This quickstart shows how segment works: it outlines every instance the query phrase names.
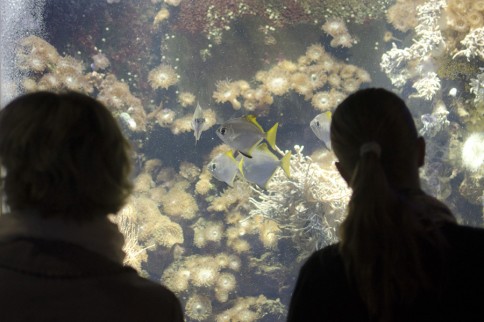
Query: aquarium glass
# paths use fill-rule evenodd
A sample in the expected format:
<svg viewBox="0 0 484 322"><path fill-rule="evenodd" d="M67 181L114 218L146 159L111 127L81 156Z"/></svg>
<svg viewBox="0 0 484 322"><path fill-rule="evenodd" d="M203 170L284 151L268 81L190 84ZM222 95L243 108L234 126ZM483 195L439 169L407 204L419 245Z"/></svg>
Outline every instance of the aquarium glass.
<svg viewBox="0 0 484 322"><path fill-rule="evenodd" d="M116 219L126 237L127 264L155 282L164 284L179 295L188 321L283 321L300 266L312 251L337 241L337 228L343 219L350 191L333 166L335 160L325 133L316 135L310 122L318 116L330 120L332 110L349 94L363 87L383 87L398 93L409 105L420 133L427 141L427 158L421 173L423 189L447 203L462 224L482 227L484 160L484 0L83 0L1 0L1 105L20 94L40 90L58 91L69 90L81 91L103 102L115 116L134 148L134 194ZM258 152L273 156L274 163L250 177L235 173L216 178L213 171L238 166L241 157L232 157L217 131L225 122L238 118L254 125L254 115L261 139L268 144Z"/></svg>

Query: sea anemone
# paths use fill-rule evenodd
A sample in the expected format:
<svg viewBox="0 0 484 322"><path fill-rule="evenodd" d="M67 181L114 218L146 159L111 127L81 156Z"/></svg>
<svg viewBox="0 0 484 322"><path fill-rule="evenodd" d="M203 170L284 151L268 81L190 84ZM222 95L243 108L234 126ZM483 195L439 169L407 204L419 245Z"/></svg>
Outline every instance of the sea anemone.
<svg viewBox="0 0 484 322"><path fill-rule="evenodd" d="M37 82L34 79L30 78L24 78L22 82L22 86L25 91L28 92L32 92L38 90L37 86Z"/></svg>
<svg viewBox="0 0 484 322"><path fill-rule="evenodd" d="M464 168L472 172L477 172L480 170L484 172L484 132L477 132L471 134L465 141L462 150L462 163Z"/></svg>
<svg viewBox="0 0 484 322"><path fill-rule="evenodd" d="M263 82L268 91L274 94L279 96L283 95L287 93L290 87L289 74L284 72L276 70L277 71L270 71L266 78L265 78Z"/></svg>
<svg viewBox="0 0 484 322"><path fill-rule="evenodd" d="M235 271L239 271L241 267L241 261L239 257L235 255L230 255L229 257L228 268Z"/></svg>
<svg viewBox="0 0 484 322"><path fill-rule="evenodd" d="M321 29L331 36L335 37L342 34L346 34L348 32L344 21L340 18L330 18L322 25Z"/></svg>
<svg viewBox="0 0 484 322"><path fill-rule="evenodd" d="M224 225L220 222L207 222L206 226L204 230L204 235L207 241L218 242L222 239L223 235L223 231Z"/></svg>
<svg viewBox="0 0 484 322"><path fill-rule="evenodd" d="M387 21L396 29L403 32L406 32L416 26L418 22L416 16L416 5L411 1L407 1L403 2L398 2L387 10Z"/></svg>
<svg viewBox="0 0 484 322"><path fill-rule="evenodd" d="M264 222L259 232L259 238L262 243L266 249L267 248L272 249L276 247L279 239L279 234L280 230L278 225L275 221L269 220L265 222Z"/></svg>
<svg viewBox="0 0 484 322"><path fill-rule="evenodd" d="M59 80L58 76L52 73L47 73L39 80L38 85L38 89L41 90L55 90L59 89L61 85L61 81Z"/></svg>
<svg viewBox="0 0 484 322"><path fill-rule="evenodd" d="M178 76L175 71L173 67L168 65L162 64L149 72L148 79L150 84L153 89L157 89L161 88L166 89L178 82Z"/></svg>
<svg viewBox="0 0 484 322"><path fill-rule="evenodd" d="M367 83L371 82L371 77L369 73L365 70L360 68L358 68L356 72L355 78L361 83Z"/></svg>
<svg viewBox="0 0 484 322"><path fill-rule="evenodd" d="M185 313L191 318L197 321L201 321L206 319L211 316L212 312L212 306L211 301L208 297L197 294L192 294L189 298L186 304L185 309Z"/></svg>
<svg viewBox="0 0 484 322"><path fill-rule="evenodd" d="M349 48L353 46L354 43L355 45L355 39L350 36L351 35L347 33L345 34L341 34L337 35L331 40L330 44L332 47L336 47L340 46L342 47Z"/></svg>
<svg viewBox="0 0 484 322"><path fill-rule="evenodd" d="M343 81L342 86L342 90L346 93L352 93L358 90L360 86L360 82L353 78L349 79L347 79Z"/></svg>
<svg viewBox="0 0 484 322"><path fill-rule="evenodd" d="M284 72L292 73L296 71L298 67L295 63L289 60L284 59L284 60L279 61L277 64L277 68Z"/></svg>
<svg viewBox="0 0 484 322"><path fill-rule="evenodd" d="M331 110L334 106L334 103L331 96L329 92L325 91L323 91L315 94L312 98L311 102L314 108L315 108L321 111L327 111Z"/></svg>
<svg viewBox="0 0 484 322"><path fill-rule="evenodd" d="M173 110L166 108L165 108L156 113L156 120L158 124L162 127L167 127L171 125L174 121L176 116L176 114Z"/></svg>
<svg viewBox="0 0 484 322"><path fill-rule="evenodd" d="M196 97L192 93L188 92L180 92L178 96L178 100L181 106L185 107L193 105L195 101Z"/></svg>
<svg viewBox="0 0 484 322"><path fill-rule="evenodd" d="M168 9L163 7L159 10L154 19L153 25L156 27L157 26L162 22L168 19L170 15L170 13Z"/></svg>
<svg viewBox="0 0 484 322"><path fill-rule="evenodd" d="M332 87L339 87L341 86L342 80L340 76L336 73L333 73L328 76L328 84Z"/></svg>
<svg viewBox="0 0 484 322"><path fill-rule="evenodd" d="M292 75L291 76L291 86L294 90L296 92L299 94L304 95L306 100L311 98L312 97L314 88L313 88L310 77L307 74L303 73L296 73Z"/></svg>
<svg viewBox="0 0 484 322"><path fill-rule="evenodd" d="M472 9L478 11L484 11L484 0L474 0L472 5Z"/></svg>
<svg viewBox="0 0 484 322"><path fill-rule="evenodd" d="M165 3L172 6L178 6L181 2L181 0L164 0Z"/></svg>
<svg viewBox="0 0 484 322"><path fill-rule="evenodd" d="M226 292L230 292L236 288L236 279L234 275L230 273L225 272L220 274L217 280L216 285L217 288Z"/></svg>
<svg viewBox="0 0 484 322"><path fill-rule="evenodd" d="M358 67L354 65L348 64L344 65L343 65L339 72L340 77L343 79L353 78L355 74L358 69Z"/></svg>
<svg viewBox="0 0 484 322"><path fill-rule="evenodd" d="M309 46L306 51L306 56L312 61L318 61L323 57L324 57L326 53L324 47L319 44L314 44L310 46Z"/></svg>
<svg viewBox="0 0 484 322"><path fill-rule="evenodd" d="M107 68L110 64L110 63L109 59L102 53L100 52L92 56L93 64L93 69L96 70L103 69Z"/></svg>
<svg viewBox="0 0 484 322"><path fill-rule="evenodd" d="M273 102L273 98L272 96L266 88L262 87L258 87L256 90L255 88L254 97L258 103L259 104L263 106L272 104Z"/></svg>
<svg viewBox="0 0 484 322"><path fill-rule="evenodd" d="M219 270L220 268L217 263L210 258L203 258L203 260L199 260L197 266L193 267L191 275L192 283L196 286L210 286L214 285L219 275Z"/></svg>
<svg viewBox="0 0 484 322"><path fill-rule="evenodd" d="M466 15L465 19L469 24L471 28L478 28L483 27L484 23L484 19L482 14L476 11L471 11Z"/></svg>
<svg viewBox="0 0 484 322"><path fill-rule="evenodd" d="M323 87L326 83L328 78L323 69L322 71L321 65L315 65L310 67L307 73L309 77L310 82L313 89L317 89Z"/></svg>
<svg viewBox="0 0 484 322"><path fill-rule="evenodd" d="M230 102L234 109L241 109L241 103L236 99L240 94L240 90L238 84L230 82L227 80L223 81L218 81L216 84L216 90L213 94L212 98L213 97L217 103L221 103Z"/></svg>

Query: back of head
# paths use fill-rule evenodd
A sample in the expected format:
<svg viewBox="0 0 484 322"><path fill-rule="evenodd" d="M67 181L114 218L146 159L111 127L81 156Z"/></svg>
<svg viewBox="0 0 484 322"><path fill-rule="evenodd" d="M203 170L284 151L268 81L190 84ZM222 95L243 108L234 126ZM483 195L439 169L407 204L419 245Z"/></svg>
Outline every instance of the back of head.
<svg viewBox="0 0 484 322"><path fill-rule="evenodd" d="M418 134L410 112L403 101L396 95L384 89L370 88L356 92L343 101L334 112L331 125L331 141L333 149L342 166L353 172L360 159L360 149L363 144L370 142L377 142L381 148L380 160L390 184L396 187L402 183L413 169L414 165L415 149Z"/></svg>
<svg viewBox="0 0 484 322"><path fill-rule="evenodd" d="M418 169L420 165L418 147L419 138L410 112L403 101L396 95L383 89L370 88L358 91L344 100L334 112L330 131L332 147L339 161L339 169L348 175L347 180L353 191L348 207L348 214L340 228L340 250L346 269L349 280L354 282L371 315L377 320L386 321L393 321L395 305L403 306L412 302L421 290L433 292L441 276L432 276L426 266L424 247L436 247L435 256L440 257L438 250L443 243L439 231L423 224L421 218L426 216L415 204L412 194L424 195L419 188Z"/></svg>
<svg viewBox="0 0 484 322"><path fill-rule="evenodd" d="M6 171L4 186L8 204L12 210L34 210L45 216L62 216L66 218L82 220L117 212L121 208L133 188L128 176L131 169L129 144L123 136L117 123L108 110L99 102L83 94L71 92L60 94L45 92L37 92L18 97L0 111L0 160Z"/></svg>

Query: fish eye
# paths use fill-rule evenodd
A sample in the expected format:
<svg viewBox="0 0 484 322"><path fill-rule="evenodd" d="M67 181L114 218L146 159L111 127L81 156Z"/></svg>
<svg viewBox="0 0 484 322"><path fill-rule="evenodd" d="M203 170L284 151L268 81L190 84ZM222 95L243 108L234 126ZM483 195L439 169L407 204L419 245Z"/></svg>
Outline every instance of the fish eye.
<svg viewBox="0 0 484 322"><path fill-rule="evenodd" d="M212 170L215 170L216 168L216 164L212 163L210 166Z"/></svg>
<svg viewBox="0 0 484 322"><path fill-rule="evenodd" d="M319 127L320 127L320 122L318 121L316 121L316 126Z"/></svg>
<svg viewBox="0 0 484 322"><path fill-rule="evenodd" d="M219 129L219 131L223 136L226 132L226 129L227 128L223 127Z"/></svg>

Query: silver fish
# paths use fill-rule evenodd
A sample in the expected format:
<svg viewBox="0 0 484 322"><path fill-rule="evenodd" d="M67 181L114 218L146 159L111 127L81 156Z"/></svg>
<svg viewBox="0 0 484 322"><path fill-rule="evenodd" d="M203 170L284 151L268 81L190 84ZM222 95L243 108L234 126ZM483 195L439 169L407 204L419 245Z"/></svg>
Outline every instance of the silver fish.
<svg viewBox="0 0 484 322"><path fill-rule="evenodd" d="M255 116L251 115L246 116L232 119L226 122L219 127L216 132L220 139L234 150L239 152L245 156L251 159L251 150L255 147L264 139L268 142L271 147L274 149L278 124L276 122L273 127L266 132L262 128L257 121Z"/></svg>
<svg viewBox="0 0 484 322"><path fill-rule="evenodd" d="M206 120L204 117L203 112L201 107L198 102L193 115L193 116L191 125L194 132L194 137L195 135L196 143L198 141L201 135L201 134L205 129L205 124Z"/></svg>
<svg viewBox="0 0 484 322"><path fill-rule="evenodd" d="M211 160L207 167L210 173L217 179L226 183L231 187L235 178L239 172L239 168L241 164L241 160L237 161L234 157L232 151L227 151L229 152L219 154Z"/></svg>
<svg viewBox="0 0 484 322"><path fill-rule="evenodd" d="M318 115L310 122L310 126L315 135L322 141L327 149L331 151L330 130L330 126L332 114L330 111L322 113Z"/></svg>
<svg viewBox="0 0 484 322"><path fill-rule="evenodd" d="M290 176L289 162L291 156L291 152L287 153L280 159L270 151L266 143L260 143L252 152L252 158L242 157L242 176L248 181L256 184L264 188L266 187L267 183L272 177L279 166L282 168L288 177Z"/></svg>

